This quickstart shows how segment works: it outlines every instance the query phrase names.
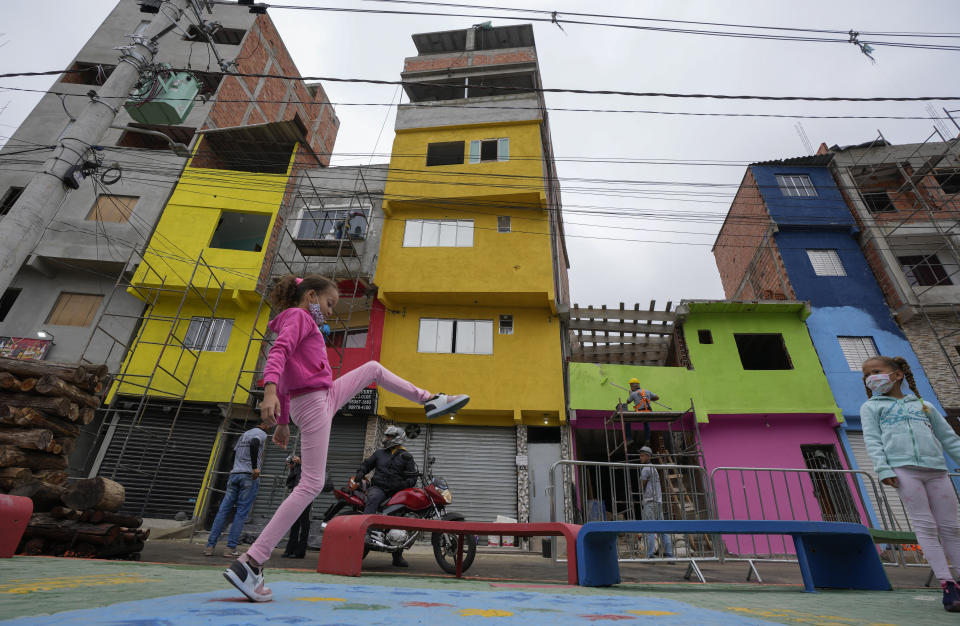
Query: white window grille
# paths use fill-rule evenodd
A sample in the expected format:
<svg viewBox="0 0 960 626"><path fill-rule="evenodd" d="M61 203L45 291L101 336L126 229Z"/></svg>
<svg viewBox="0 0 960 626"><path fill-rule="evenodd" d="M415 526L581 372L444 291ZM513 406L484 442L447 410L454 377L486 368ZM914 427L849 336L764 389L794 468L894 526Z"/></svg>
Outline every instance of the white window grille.
<svg viewBox="0 0 960 626"><path fill-rule="evenodd" d="M493 320L470 320L426 319L420 319L420 329L418 341L418 353L493 354Z"/></svg>
<svg viewBox="0 0 960 626"><path fill-rule="evenodd" d="M511 223L511 216L498 216L498 233L507 233L511 232L512 228Z"/></svg>
<svg viewBox="0 0 960 626"><path fill-rule="evenodd" d="M514 330L514 323L512 315L499 315L499 334L504 335L512 335Z"/></svg>
<svg viewBox="0 0 960 626"><path fill-rule="evenodd" d="M814 271L817 276L845 276L847 275L841 262L837 251L833 249L808 249L807 253Z"/></svg>
<svg viewBox="0 0 960 626"><path fill-rule="evenodd" d="M474 220L423 220L417 219L415 220L406 220L403 243L403 247L473 247Z"/></svg>
<svg viewBox="0 0 960 626"><path fill-rule="evenodd" d="M861 371L864 361L879 354L875 343L872 337L868 336L839 336L838 339L841 349L851 370L857 371Z"/></svg>
<svg viewBox="0 0 960 626"><path fill-rule="evenodd" d="M211 318L195 316L191 319L184 341L185 348L203 351L224 352L227 348L234 321L233 319L219 318Z"/></svg>
<svg viewBox="0 0 960 626"><path fill-rule="evenodd" d="M777 182L784 196L799 197L813 197L817 196L816 190L809 176L807 175L776 175Z"/></svg>

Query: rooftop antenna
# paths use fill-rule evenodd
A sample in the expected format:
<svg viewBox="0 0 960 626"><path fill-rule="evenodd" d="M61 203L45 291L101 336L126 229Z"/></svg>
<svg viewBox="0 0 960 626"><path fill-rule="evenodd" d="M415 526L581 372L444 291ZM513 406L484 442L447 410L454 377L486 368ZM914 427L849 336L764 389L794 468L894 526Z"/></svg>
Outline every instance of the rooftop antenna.
<svg viewBox="0 0 960 626"><path fill-rule="evenodd" d="M946 141L951 138L952 134L942 118L931 104L927 103L925 108L928 115L933 121L934 126L940 135L942 141Z"/></svg>
<svg viewBox="0 0 960 626"><path fill-rule="evenodd" d="M797 122L794 126L795 129L800 138L800 139L806 150L808 155L814 155L814 150L812 144L809 139L801 122Z"/></svg>

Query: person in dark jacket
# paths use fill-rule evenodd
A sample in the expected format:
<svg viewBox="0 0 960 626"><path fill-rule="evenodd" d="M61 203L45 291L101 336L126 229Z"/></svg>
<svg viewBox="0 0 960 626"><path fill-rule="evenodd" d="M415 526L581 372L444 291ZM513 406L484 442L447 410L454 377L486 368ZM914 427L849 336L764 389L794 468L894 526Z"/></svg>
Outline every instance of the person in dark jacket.
<svg viewBox="0 0 960 626"><path fill-rule="evenodd" d="M381 504L396 492L416 485L417 467L413 456L401 446L406 440L406 432L397 426L391 426L385 429L383 447L364 460L360 468L351 480L350 488L355 488L367 473L374 471L370 486L366 493L367 497L364 514L376 514ZM402 558L402 551L393 552L393 565L399 567L408 567L408 563Z"/></svg>
<svg viewBox="0 0 960 626"><path fill-rule="evenodd" d="M282 557L287 558L304 558L309 537L311 508L309 505L294 523L290 530L287 544ZM286 481L287 488L291 491L296 487L300 480L302 470L300 457L292 454L286 458L288 473Z"/></svg>

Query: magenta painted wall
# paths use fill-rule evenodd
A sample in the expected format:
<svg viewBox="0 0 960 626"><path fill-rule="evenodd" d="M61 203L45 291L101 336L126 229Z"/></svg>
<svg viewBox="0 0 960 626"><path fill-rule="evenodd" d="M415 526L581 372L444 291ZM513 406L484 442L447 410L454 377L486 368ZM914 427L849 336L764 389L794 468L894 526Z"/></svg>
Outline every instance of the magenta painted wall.
<svg viewBox="0 0 960 626"><path fill-rule="evenodd" d="M843 468L849 468L835 430L836 420L834 415L813 414L809 415L711 415L708 423L700 425L705 465L708 475L713 475L718 519L749 519L822 520L823 516L809 475L804 473L723 471L712 473L717 467L753 467L806 469L800 445L834 445ZM791 554L795 552L791 538L756 536L723 536L727 549L731 554ZM844 479L861 520L867 520L857 488L852 479Z"/></svg>

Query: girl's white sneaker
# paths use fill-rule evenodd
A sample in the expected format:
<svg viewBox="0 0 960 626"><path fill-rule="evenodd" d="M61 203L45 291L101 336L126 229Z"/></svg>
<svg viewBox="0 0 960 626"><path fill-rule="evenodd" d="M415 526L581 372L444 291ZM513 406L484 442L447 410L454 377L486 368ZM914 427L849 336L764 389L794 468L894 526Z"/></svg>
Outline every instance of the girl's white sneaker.
<svg viewBox="0 0 960 626"><path fill-rule="evenodd" d="M464 394L458 395L448 395L440 393L428 400L424 405L427 420L444 415L454 413L467 404L470 400L469 396Z"/></svg>
<svg viewBox="0 0 960 626"><path fill-rule="evenodd" d="M264 583L263 567L255 569L247 562L249 557L245 554L236 560L224 571L223 576L249 599L255 602L268 602L272 600L272 591Z"/></svg>

